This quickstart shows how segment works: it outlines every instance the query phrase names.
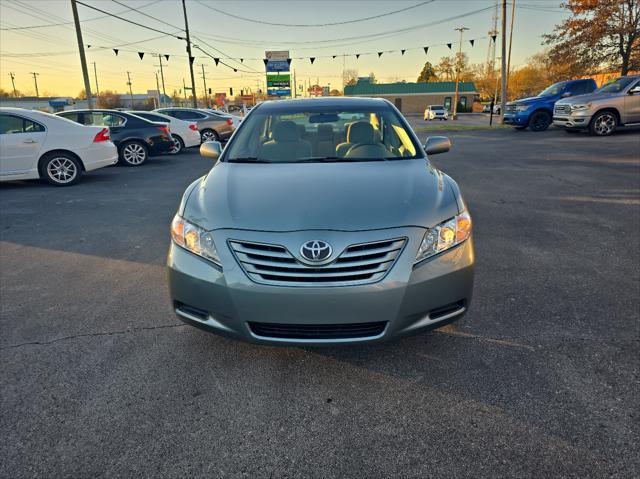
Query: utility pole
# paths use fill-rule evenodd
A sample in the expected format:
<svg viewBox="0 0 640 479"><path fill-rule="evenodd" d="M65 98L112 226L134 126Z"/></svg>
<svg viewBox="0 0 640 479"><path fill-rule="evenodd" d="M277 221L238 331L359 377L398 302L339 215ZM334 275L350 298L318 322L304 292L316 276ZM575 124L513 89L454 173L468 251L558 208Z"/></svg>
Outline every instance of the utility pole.
<svg viewBox="0 0 640 479"><path fill-rule="evenodd" d="M15 74L12 72L9 73L11 80L13 89L14 97L17 98L17 91L15 85Z"/></svg>
<svg viewBox="0 0 640 479"><path fill-rule="evenodd" d="M86 60L80 23L77 8L76 0L71 0L71 4L75 27L79 51L83 76L86 98L87 96L88 108L93 110L93 100L91 92L89 77Z"/></svg>
<svg viewBox="0 0 640 479"><path fill-rule="evenodd" d="M166 98L167 95L166 94L164 76L163 72L162 55L158 54L160 71L161 78L162 84L162 89L163 99Z"/></svg>
<svg viewBox="0 0 640 479"><path fill-rule="evenodd" d="M202 71L202 76L204 87L204 89L205 107L209 108L209 101L207 91L206 78L205 69L205 65L201 63Z"/></svg>
<svg viewBox="0 0 640 479"><path fill-rule="evenodd" d="M511 57L512 43L514 23L515 10L516 6L515 7L516 0L512 0L512 7L511 18L510 33L509 44L508 55L506 75L507 77L507 89L508 91L508 86L510 74L510 67Z"/></svg>
<svg viewBox="0 0 640 479"><path fill-rule="evenodd" d="M459 83L460 69L462 58L461 56L462 52L462 40L464 31L470 30L466 27L459 27L454 30L459 31L460 35L459 48L458 54L456 60L456 78L455 93L452 118L454 120L458 119L457 118L457 108L459 93Z"/></svg>
<svg viewBox="0 0 640 479"><path fill-rule="evenodd" d="M96 89L96 96L98 97L100 96L98 83L97 70L96 63L94 60L93 64L94 68L94 74Z"/></svg>
<svg viewBox="0 0 640 479"><path fill-rule="evenodd" d="M38 89L37 76L40 74L36 72L30 72L31 75L33 75L35 86L36 93L36 97L39 97L39 91Z"/></svg>
<svg viewBox="0 0 640 479"><path fill-rule="evenodd" d="M191 46L187 15L185 0L182 0L183 11L185 23L185 28L187 47L188 58L190 71L191 83L192 100L193 108L197 108L197 99L195 93L195 79L194 75L193 66Z"/></svg>
<svg viewBox="0 0 640 479"><path fill-rule="evenodd" d="M131 109L135 108L134 107L134 103L132 89L132 83L130 77L130 72L128 71L126 71L128 80L127 85L129 86L130 96Z"/></svg>
<svg viewBox="0 0 640 479"><path fill-rule="evenodd" d="M163 106L162 101L159 84L158 76L158 72L156 70L155 74L157 89L158 95L157 93L158 99L158 103L159 107L161 107Z"/></svg>
<svg viewBox="0 0 640 479"><path fill-rule="evenodd" d="M187 89L184 78L183 79L183 89L184 99L184 103L183 108L187 103L187 98L186 91Z"/></svg>
<svg viewBox="0 0 640 479"><path fill-rule="evenodd" d="M501 123L504 123L504 115L506 103L506 98L507 94L506 90L507 86L506 81L506 63L507 59L506 54L506 24L507 4L507 0L502 0L502 26L501 31L502 43L501 52L502 50L501 63L501 96L500 111Z"/></svg>

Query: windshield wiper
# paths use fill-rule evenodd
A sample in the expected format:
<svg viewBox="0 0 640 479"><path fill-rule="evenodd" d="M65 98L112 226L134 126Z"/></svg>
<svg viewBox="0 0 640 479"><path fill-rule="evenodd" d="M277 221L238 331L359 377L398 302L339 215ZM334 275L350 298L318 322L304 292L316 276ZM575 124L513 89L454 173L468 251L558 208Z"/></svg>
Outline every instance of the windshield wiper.
<svg viewBox="0 0 640 479"><path fill-rule="evenodd" d="M271 161L263 160L264 159L259 159L255 157L240 157L238 158L234 158L228 159L225 161L232 163L271 163Z"/></svg>

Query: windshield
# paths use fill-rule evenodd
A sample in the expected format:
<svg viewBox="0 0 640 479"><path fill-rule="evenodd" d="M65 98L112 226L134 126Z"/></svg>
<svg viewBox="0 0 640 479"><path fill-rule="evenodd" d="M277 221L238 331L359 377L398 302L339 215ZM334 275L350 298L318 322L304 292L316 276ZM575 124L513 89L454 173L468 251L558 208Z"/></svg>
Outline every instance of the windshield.
<svg viewBox="0 0 640 479"><path fill-rule="evenodd" d="M428 107L430 108L428 109L433 110L444 110L444 107L440 105L432 105Z"/></svg>
<svg viewBox="0 0 640 479"><path fill-rule="evenodd" d="M604 85L595 92L598 93L617 93L621 91L625 88L632 82L638 78L628 77L621 77Z"/></svg>
<svg viewBox="0 0 640 479"><path fill-rule="evenodd" d="M298 106L292 102L291 106L281 105L259 108L247 117L229 145L222 161L279 163L286 162L356 161L377 161L416 158L423 158L420 146L415 142L409 128L398 114L390 107L382 105L361 109Z"/></svg>
<svg viewBox="0 0 640 479"><path fill-rule="evenodd" d="M555 84L554 84L542 91L538 96L544 97L545 96L552 96L560 94L563 90L566 83L567 82L560 82Z"/></svg>

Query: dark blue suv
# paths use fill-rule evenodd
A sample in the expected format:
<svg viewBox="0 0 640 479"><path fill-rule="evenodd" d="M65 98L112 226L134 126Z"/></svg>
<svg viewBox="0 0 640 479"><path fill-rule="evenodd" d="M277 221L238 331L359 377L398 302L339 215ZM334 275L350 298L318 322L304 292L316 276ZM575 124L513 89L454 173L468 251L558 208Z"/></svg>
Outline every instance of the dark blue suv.
<svg viewBox="0 0 640 479"><path fill-rule="evenodd" d="M591 93L597 88L596 82L592 79L581 79L579 80L571 80L556 83L547 88L535 97L520 99L506 104L504 115L504 123L512 125L517 129L524 129L528 127L533 131L543 131L547 129L552 121L554 108L554 104L559 100L563 98Z"/></svg>

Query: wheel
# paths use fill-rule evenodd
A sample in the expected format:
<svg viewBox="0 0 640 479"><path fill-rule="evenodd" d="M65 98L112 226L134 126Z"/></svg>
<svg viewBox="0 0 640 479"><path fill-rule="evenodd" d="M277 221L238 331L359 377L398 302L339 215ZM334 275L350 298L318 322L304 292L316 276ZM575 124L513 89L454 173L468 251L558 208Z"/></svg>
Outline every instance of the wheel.
<svg viewBox="0 0 640 479"><path fill-rule="evenodd" d="M138 141L127 141L121 146L120 155L121 163L126 166L141 166L148 158L148 152L145 145Z"/></svg>
<svg viewBox="0 0 640 479"><path fill-rule="evenodd" d="M69 186L79 182L83 172L82 165L79 160L69 153L62 152L58 153L54 152L45 155L40 162L40 176L51 184L57 186Z"/></svg>
<svg viewBox="0 0 640 479"><path fill-rule="evenodd" d="M219 137L218 133L214 130L210 129L206 129L202 130L201 135L202 142L209 141L219 141Z"/></svg>
<svg viewBox="0 0 640 479"><path fill-rule="evenodd" d="M617 126L617 118L615 114L611 111L604 111L596 114L591 121L589 126L589 130L592 135L601 136L607 136L612 134L615 130Z"/></svg>
<svg viewBox="0 0 640 479"><path fill-rule="evenodd" d="M180 153L184 150L185 146L183 141L179 136L173 135L174 141L174 142L169 152L170 154L175 155L179 154Z"/></svg>
<svg viewBox="0 0 640 479"><path fill-rule="evenodd" d="M551 123L551 116L548 112L540 111L533 114L529 122L529 127L531 131L538 132L544 131L548 128Z"/></svg>

